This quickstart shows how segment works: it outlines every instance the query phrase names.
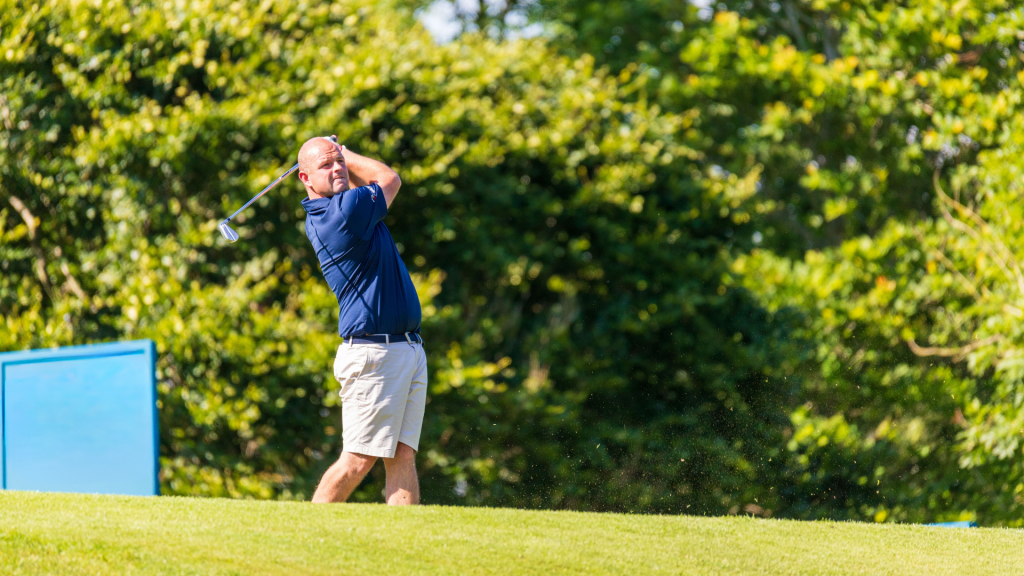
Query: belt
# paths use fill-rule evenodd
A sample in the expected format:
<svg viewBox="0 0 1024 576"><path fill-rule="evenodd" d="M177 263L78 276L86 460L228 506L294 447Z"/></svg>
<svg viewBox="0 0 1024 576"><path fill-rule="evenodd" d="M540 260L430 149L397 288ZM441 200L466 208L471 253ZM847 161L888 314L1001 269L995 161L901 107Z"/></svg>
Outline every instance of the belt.
<svg viewBox="0 0 1024 576"><path fill-rule="evenodd" d="M422 344L422 338L418 333L407 332L409 333L389 334L380 334L356 336L351 336L344 339L344 343L353 344L389 344L392 342L400 342L417 343Z"/></svg>

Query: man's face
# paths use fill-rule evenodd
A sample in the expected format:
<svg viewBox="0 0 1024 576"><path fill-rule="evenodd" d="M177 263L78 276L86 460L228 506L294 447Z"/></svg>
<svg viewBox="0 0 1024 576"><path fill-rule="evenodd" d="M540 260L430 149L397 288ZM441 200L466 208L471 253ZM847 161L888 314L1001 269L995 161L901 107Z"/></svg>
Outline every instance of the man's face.
<svg viewBox="0 0 1024 576"><path fill-rule="evenodd" d="M340 146L326 141L323 146L318 147L308 166L308 171L304 172L307 177L302 179L316 194L325 197L330 197L349 189L349 173Z"/></svg>

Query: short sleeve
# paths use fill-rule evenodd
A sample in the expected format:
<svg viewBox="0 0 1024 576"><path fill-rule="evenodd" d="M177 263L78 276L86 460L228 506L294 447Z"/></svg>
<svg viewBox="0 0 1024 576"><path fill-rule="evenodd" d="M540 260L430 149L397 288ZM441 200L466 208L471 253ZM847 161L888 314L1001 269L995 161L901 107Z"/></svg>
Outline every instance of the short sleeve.
<svg viewBox="0 0 1024 576"><path fill-rule="evenodd" d="M371 184L350 190L341 194L340 205L343 221L342 227L353 235L365 240L369 240L377 223L384 218L387 212L387 204L380 186L376 182Z"/></svg>

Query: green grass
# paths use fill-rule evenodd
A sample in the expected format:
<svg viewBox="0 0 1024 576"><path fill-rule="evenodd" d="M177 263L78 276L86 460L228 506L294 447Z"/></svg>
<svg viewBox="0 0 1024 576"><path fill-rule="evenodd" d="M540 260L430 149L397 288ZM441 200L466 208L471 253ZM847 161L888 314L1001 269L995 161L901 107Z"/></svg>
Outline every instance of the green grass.
<svg viewBox="0 0 1024 576"><path fill-rule="evenodd" d="M428 506L402 509L377 505L353 504L324 506L299 503L170 498L144 498L0 492L0 574L387 574L873 574L1020 574L1024 569L1024 531L1004 529L944 529L918 526L767 520L736 517L714 518L550 512Z"/></svg>

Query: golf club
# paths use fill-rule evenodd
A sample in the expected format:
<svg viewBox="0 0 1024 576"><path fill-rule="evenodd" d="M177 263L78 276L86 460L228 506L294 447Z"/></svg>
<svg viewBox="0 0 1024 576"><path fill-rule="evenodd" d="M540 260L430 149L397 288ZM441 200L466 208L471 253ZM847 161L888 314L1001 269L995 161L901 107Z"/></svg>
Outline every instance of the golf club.
<svg viewBox="0 0 1024 576"><path fill-rule="evenodd" d="M281 182L285 178L294 172L299 168L299 164L296 164L280 176L264 189L218 225L218 229L223 236L230 242L235 242L239 239L239 235L230 227L229 222L236 216L258 199ZM329 136L330 141L337 143L337 136Z"/></svg>

